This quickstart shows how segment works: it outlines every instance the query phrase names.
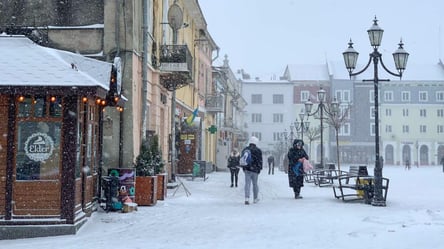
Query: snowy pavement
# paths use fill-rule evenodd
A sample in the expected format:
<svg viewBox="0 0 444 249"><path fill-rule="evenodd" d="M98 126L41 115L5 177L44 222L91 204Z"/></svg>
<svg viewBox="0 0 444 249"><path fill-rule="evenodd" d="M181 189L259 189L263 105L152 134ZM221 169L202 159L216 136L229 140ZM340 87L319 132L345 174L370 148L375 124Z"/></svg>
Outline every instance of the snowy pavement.
<svg viewBox="0 0 444 249"><path fill-rule="evenodd" d="M173 197L173 191L169 190L167 199L149 207L139 207L138 211L130 213L106 212L96 212L80 230L76 235L0 241L0 248L11 248L18 249L30 247L34 249L51 248L69 249L74 248L99 249L120 248L140 249L145 248L165 249L190 248L196 249L205 248L252 248L256 249L267 248L340 248L344 249L351 248L379 249L390 248L414 249L423 248L431 249L444 247L442 237L444 233L444 174L441 167L412 168L409 172L402 167L384 167L384 176L390 178L387 207L376 207L359 202L345 203L334 198L332 189L328 187L319 188L308 182L302 190L303 199L295 201L291 190L288 186L287 175L280 170L269 176L266 169L259 175L260 203L244 206L243 181L244 174L240 172L239 188L230 188L229 172L212 172L206 182L197 177L194 181L183 179L184 184L192 193L188 197L181 186Z"/></svg>

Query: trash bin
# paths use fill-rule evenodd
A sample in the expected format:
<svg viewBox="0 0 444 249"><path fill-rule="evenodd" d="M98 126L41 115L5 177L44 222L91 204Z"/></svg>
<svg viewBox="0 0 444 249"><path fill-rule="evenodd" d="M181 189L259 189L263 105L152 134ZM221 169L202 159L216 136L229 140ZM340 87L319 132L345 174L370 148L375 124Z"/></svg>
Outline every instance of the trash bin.
<svg viewBox="0 0 444 249"><path fill-rule="evenodd" d="M200 167L199 162L198 164L195 160L193 163L193 177L195 177L199 176L200 172Z"/></svg>
<svg viewBox="0 0 444 249"><path fill-rule="evenodd" d="M123 206L119 199L118 198L119 192L118 194L119 186L119 178L116 176L103 176L102 179L102 186L104 194L104 199L102 200L106 203L105 204L104 210L108 212L108 211L112 211L121 210Z"/></svg>
<svg viewBox="0 0 444 249"><path fill-rule="evenodd" d="M196 160L194 161L193 162L193 172L192 170L193 180L196 177L201 177L205 179L206 177L206 161L200 160Z"/></svg>

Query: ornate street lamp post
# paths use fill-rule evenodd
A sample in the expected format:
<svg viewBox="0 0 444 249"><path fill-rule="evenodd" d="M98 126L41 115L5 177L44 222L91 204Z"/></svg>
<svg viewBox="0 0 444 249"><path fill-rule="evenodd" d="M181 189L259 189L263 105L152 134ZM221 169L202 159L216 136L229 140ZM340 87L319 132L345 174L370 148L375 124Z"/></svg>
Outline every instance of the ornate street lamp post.
<svg viewBox="0 0 444 249"><path fill-rule="evenodd" d="M304 122L305 112L304 114L304 109L301 109L301 113L300 111L299 116L300 122L296 117L295 123L294 121L294 126L297 132L301 134L301 138L303 141L303 137L304 131L308 130L309 126L310 123L307 121ZM307 117L308 119L308 114Z"/></svg>
<svg viewBox="0 0 444 249"><path fill-rule="evenodd" d="M306 115L311 116L316 115L319 111L320 115L320 130L321 150L321 165L324 169L324 155L323 134L323 122L324 118L323 116L324 112L326 112L331 115L334 113L330 113L326 107L325 104L326 91L325 90L321 88L321 89L317 91L317 94L319 102L317 109L313 112L312 111L313 104L310 100L310 98L305 104L305 111ZM339 103L335 99L331 104L332 108L331 108L333 112L337 112L338 110Z"/></svg>
<svg viewBox="0 0 444 249"><path fill-rule="evenodd" d="M378 26L376 16L372 27L367 31L369 36L371 46L373 47L373 51L369 56L369 60L366 66L360 71L352 73L356 66L358 55L359 53L353 48L351 39L350 38L349 46L343 54L345 65L349 73L350 78L364 72L370 65L373 60L374 67L374 74L373 79L362 81L372 81L374 85L374 97L375 137L375 166L374 170L375 184L374 197L372 201L372 205L377 206L386 206L386 202L383 198L382 191L382 170L381 159L379 149L379 120L378 105L379 107L378 98L378 87L379 81L389 81L389 79L379 79L378 72L378 63L380 62L384 70L390 74L401 78L402 74L406 67L408 56L409 54L404 50L402 40L400 41L398 49L393 54L393 56L398 73L391 72L384 64L382 59L382 55L378 50L379 46L380 46L383 34L383 30Z"/></svg>

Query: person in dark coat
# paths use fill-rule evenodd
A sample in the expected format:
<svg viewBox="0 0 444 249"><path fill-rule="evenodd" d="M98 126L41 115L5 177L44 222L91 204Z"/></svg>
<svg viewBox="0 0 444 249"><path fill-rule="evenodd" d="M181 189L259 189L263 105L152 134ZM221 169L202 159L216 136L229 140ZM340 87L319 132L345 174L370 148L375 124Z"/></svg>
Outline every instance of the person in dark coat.
<svg viewBox="0 0 444 249"><path fill-rule="evenodd" d="M275 162L273 154L272 156L271 154L268 158L268 173L269 175L272 174L274 175L274 170Z"/></svg>
<svg viewBox="0 0 444 249"><path fill-rule="evenodd" d="M259 191L258 182L258 177L263 167L262 151L257 147L259 141L257 137L252 136L249 140L249 145L243 149L241 155L243 155L245 150L250 149L252 162L248 165L243 167L243 169L245 176L245 205L251 204L249 203L250 194L251 184L253 187L253 202L256 203L259 201L258 196Z"/></svg>
<svg viewBox="0 0 444 249"><path fill-rule="evenodd" d="M295 199L301 199L302 197L300 194L301 188L305 185L303 184L304 178L303 166L302 166L304 158L308 161L309 157L303 148L304 142L300 139L295 139L293 143L293 147L289 149L288 156L288 171L289 187L293 188L294 194Z"/></svg>
<svg viewBox="0 0 444 249"><path fill-rule="evenodd" d="M230 171L231 179L231 186L229 187L234 187L232 186L238 187L238 177L240 169L239 166L240 155L237 149L235 148L234 147L228 159L228 167Z"/></svg>
<svg viewBox="0 0 444 249"><path fill-rule="evenodd" d="M444 171L444 156L442 157L441 158L440 164L441 162L443 169L443 173Z"/></svg>

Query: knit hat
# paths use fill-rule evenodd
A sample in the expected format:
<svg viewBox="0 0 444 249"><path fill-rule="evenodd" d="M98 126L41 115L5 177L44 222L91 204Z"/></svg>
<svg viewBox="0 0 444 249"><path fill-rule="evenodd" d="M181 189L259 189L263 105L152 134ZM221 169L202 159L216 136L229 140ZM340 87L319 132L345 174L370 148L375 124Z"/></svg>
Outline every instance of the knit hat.
<svg viewBox="0 0 444 249"><path fill-rule="evenodd" d="M259 139L257 137L253 136L251 137L250 138L248 143L250 144L254 144L257 145L259 141Z"/></svg>

